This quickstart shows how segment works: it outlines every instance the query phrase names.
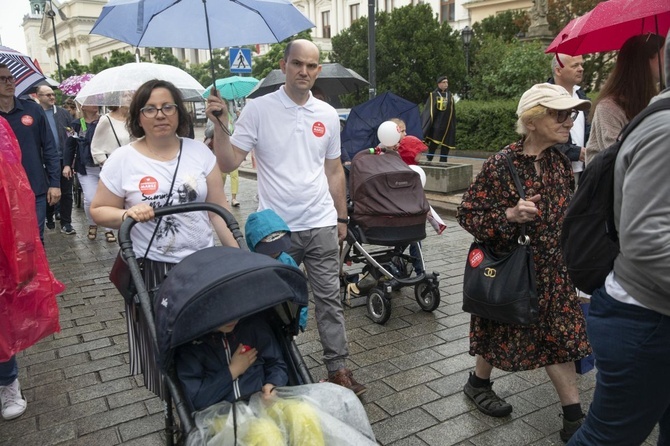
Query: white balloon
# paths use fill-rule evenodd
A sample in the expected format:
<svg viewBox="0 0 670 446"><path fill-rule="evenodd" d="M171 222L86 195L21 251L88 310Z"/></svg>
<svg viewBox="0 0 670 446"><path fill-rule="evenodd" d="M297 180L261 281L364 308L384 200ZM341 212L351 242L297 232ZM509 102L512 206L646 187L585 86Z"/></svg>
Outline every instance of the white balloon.
<svg viewBox="0 0 670 446"><path fill-rule="evenodd" d="M409 165L409 167L420 175L422 187L425 187L426 181L426 176L425 172L420 166L414 165Z"/></svg>
<svg viewBox="0 0 670 446"><path fill-rule="evenodd" d="M378 128L377 135L380 143L386 147L391 147L397 144L400 140L401 135L399 131L398 126L395 122L391 121L384 121Z"/></svg>

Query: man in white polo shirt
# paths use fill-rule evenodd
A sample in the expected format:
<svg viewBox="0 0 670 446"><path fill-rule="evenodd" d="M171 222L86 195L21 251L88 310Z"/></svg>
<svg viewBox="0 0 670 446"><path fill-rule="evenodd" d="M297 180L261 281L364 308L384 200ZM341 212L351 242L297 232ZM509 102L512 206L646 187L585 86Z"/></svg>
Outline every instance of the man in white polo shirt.
<svg viewBox="0 0 670 446"><path fill-rule="evenodd" d="M279 66L286 77L285 85L275 92L250 101L243 110L236 123L235 133L231 138L225 131L227 115L225 105L218 97L209 96L208 108L223 111L223 126L215 125L214 142L215 153L222 171L229 172L237 168L253 148L257 163L259 210L272 209L285 220L291 231L291 248L288 252L298 264L305 262L314 297L316 322L324 352L324 362L328 371L328 380L348 388L360 395L367 389L355 381L350 370L346 366L348 351L343 312L339 294L339 241L345 239L347 228L347 215L345 195L345 177L340 161L340 127L338 114L333 107L313 97L310 91L321 70L318 47L310 41L299 39L289 43Z"/></svg>

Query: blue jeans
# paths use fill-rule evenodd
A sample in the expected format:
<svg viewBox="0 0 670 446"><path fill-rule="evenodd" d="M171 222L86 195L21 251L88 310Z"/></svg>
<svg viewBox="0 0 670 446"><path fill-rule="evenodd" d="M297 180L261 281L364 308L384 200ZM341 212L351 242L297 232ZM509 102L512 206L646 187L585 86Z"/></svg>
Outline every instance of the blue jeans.
<svg viewBox="0 0 670 446"><path fill-rule="evenodd" d="M18 366L15 357L16 356L12 356L9 361L5 362L0 362L0 386L6 386L10 384L15 381L18 376Z"/></svg>
<svg viewBox="0 0 670 446"><path fill-rule="evenodd" d="M44 243L44 229L46 216L47 204L47 198L46 194L43 194L35 196L36 214L41 242Z"/></svg>
<svg viewBox="0 0 670 446"><path fill-rule="evenodd" d="M594 354L598 371L593 401L584 424L571 439L569 446L583 445L632 446L642 444L658 422L660 431L657 445L670 445L670 346L670 317L638 306L621 303L608 295L602 286L592 296L587 322L587 331Z"/></svg>

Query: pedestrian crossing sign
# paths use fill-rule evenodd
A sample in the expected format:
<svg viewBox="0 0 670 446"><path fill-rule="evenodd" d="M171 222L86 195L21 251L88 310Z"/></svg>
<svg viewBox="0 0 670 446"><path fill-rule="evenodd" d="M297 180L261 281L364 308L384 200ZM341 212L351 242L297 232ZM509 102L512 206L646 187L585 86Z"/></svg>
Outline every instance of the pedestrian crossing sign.
<svg viewBox="0 0 670 446"><path fill-rule="evenodd" d="M229 52L230 64L230 71L233 73L251 73L252 71L251 50L246 48L230 48Z"/></svg>

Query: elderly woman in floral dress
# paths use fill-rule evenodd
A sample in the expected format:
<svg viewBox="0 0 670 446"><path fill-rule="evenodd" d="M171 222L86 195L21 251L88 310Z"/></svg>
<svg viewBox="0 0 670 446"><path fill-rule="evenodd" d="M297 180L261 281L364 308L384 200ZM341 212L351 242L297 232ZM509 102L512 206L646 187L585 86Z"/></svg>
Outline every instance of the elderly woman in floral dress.
<svg viewBox="0 0 670 446"><path fill-rule="evenodd" d="M493 392L490 377L494 367L507 371L520 371L544 367L558 394L563 410L563 428L560 432L561 439L566 442L580 426L583 420L574 362L590 354L583 315L573 285L568 278L559 243L562 221L574 187L574 179L569 159L552 146L567 141L577 110L589 109L589 101L576 99L559 85L537 84L523 94L517 109L517 132L523 136L519 142L509 145L486 161L476 179L465 194L458 211L458 220L462 227L496 251L507 252L512 250L520 233L521 225L525 223L535 263L539 301L539 318L535 324L528 326L512 325L472 316L470 331L470 354L477 357L475 368L464 388L464 392L482 413L496 417L503 417L512 413L512 406ZM510 155L525 191L526 199L520 199L506 160L506 154Z"/></svg>

